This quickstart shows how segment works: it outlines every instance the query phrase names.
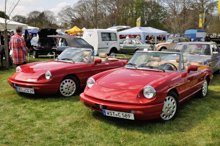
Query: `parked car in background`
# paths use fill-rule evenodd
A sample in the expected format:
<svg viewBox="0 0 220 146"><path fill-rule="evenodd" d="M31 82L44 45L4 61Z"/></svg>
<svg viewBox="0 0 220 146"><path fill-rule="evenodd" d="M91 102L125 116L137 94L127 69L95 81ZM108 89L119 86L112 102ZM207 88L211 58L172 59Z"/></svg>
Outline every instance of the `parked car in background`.
<svg viewBox="0 0 220 146"><path fill-rule="evenodd" d="M148 44L147 44L141 40L135 38L133 39L126 39L120 40L120 52L123 53L133 53L140 49L147 48L152 49L153 47L152 45Z"/></svg>
<svg viewBox="0 0 220 146"><path fill-rule="evenodd" d="M177 50L181 50L179 51L187 55L188 53L188 58L189 62L194 62L192 63L198 66L204 65L208 65L212 68L213 72L219 71L220 69L220 51L215 42L181 42L183 43L179 43L172 49Z"/></svg>
<svg viewBox="0 0 220 146"><path fill-rule="evenodd" d="M174 37L182 37L187 38L190 42L191 40L191 35L189 34L183 34L179 33L174 35L176 36Z"/></svg>
<svg viewBox="0 0 220 146"><path fill-rule="evenodd" d="M60 54L61 52L67 48L71 47L80 48L87 48L94 49L92 48L94 47L89 44L83 39L82 38L70 35L48 35L48 37L53 38L57 39L56 40L56 46L54 47L56 54Z"/></svg>
<svg viewBox="0 0 220 146"><path fill-rule="evenodd" d="M182 42L188 42L190 41L186 38L180 37L176 37L178 38L171 38L166 41L167 42L156 44L155 46L155 50L159 51L169 49L173 49L173 48L177 43Z"/></svg>
<svg viewBox="0 0 220 146"><path fill-rule="evenodd" d="M83 39L91 45L93 46L95 55L98 55L100 53L105 53L109 54L114 53L118 53L120 48L119 47L119 38L118 34L116 30L106 29L87 29L84 31L83 38Z"/></svg>
<svg viewBox="0 0 220 146"><path fill-rule="evenodd" d="M16 73L9 78L8 77L8 81L12 87L16 89L17 92L20 92L32 94L54 94L58 92L63 96L71 96L77 93L79 89L85 87L87 79L91 76L100 72L115 68L122 67L127 63L127 60L120 60L116 58L109 58L106 53L100 53L99 56L94 56L94 50L92 49L80 48L82 49L74 48L67 48L53 61L36 62L23 65L16 67Z"/></svg>
<svg viewBox="0 0 220 146"><path fill-rule="evenodd" d="M160 120L165 121L173 120L178 112L179 104L188 99L198 92L198 97L206 97L208 90L208 86L213 77L211 68L208 66L202 66L199 68L195 65L191 65L187 66L188 62L184 55L180 52L146 51L137 51L126 65L125 67L107 71L94 75L87 80L87 85L84 91L80 96L81 101L86 107L99 112L106 116L134 120L146 120L159 118Z"/></svg>
<svg viewBox="0 0 220 146"><path fill-rule="evenodd" d="M55 52L54 51L53 47L56 46L56 39L47 37L49 35L55 35L57 34L56 29L42 29L38 32L39 38L35 37L37 38L37 43L34 47L33 45L33 58L38 58L39 55L47 55L49 53Z"/></svg>

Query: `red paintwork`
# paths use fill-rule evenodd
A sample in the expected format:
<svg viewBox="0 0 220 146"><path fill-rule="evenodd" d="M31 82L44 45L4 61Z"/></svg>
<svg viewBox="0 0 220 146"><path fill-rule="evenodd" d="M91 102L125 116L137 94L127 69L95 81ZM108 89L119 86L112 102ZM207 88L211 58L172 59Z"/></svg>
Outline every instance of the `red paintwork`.
<svg viewBox="0 0 220 146"><path fill-rule="evenodd" d="M14 84L17 84L17 86L26 87L35 87L35 92L38 94L54 94L58 91L60 83L63 79L65 76L70 75L77 77L80 83L80 87L85 87L87 79L91 76L100 72L111 69L121 67L123 67L127 61L123 62L125 60L120 60L122 61L114 61L97 63L96 65L93 63L73 63L67 62L51 61L39 62L31 63L23 65L20 66L22 70L21 72L17 72L9 78L8 77L8 81L13 88L15 88ZM46 80L45 77L45 72L49 70L50 71L52 75L52 79Z"/></svg>
<svg viewBox="0 0 220 146"><path fill-rule="evenodd" d="M163 105L165 98L169 91L173 90L177 92L180 103L187 99L199 91L203 83L205 78L208 77L210 82L213 77L212 73L211 68L207 66L206 68L200 69L197 71L192 71L194 69L194 66L189 67L191 71L187 73L187 70L179 72L165 71L167 72L148 70L141 70L135 69L121 68L100 73L96 75L92 76L96 81L94 85L90 89L87 87L85 88L84 93L80 94L81 101L88 107L92 109L102 113L102 109L101 109L95 104L107 106L106 109L115 111L128 112L130 113L131 110L140 110L144 113L136 114L135 112L135 119L141 120L145 120L154 119L159 117L162 111ZM142 93L143 89L147 84L155 88L156 92L156 96L151 99L145 99Z"/></svg>

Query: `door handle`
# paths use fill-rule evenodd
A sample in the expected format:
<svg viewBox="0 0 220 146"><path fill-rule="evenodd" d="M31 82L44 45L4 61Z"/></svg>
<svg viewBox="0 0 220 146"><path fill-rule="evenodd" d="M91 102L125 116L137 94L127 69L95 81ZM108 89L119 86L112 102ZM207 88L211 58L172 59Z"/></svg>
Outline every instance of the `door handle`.
<svg viewBox="0 0 220 146"><path fill-rule="evenodd" d="M105 63L105 65L109 65L109 63Z"/></svg>

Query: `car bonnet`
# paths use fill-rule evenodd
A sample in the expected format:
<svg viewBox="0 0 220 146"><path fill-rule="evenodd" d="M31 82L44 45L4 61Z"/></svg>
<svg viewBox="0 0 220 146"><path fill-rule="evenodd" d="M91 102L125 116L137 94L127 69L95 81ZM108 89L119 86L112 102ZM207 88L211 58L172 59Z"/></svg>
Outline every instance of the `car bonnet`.
<svg viewBox="0 0 220 146"><path fill-rule="evenodd" d="M133 90L137 89L142 88L151 82L161 78L170 73L166 72L157 71L147 70L139 70L123 68L121 69L119 69L105 76L98 81L98 83L99 85L107 88L118 89Z"/></svg>

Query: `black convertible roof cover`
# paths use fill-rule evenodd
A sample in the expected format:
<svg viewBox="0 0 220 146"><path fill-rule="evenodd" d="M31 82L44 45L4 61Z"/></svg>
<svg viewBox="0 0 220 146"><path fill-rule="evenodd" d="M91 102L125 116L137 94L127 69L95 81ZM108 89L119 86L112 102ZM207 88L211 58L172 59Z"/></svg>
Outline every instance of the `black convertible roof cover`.
<svg viewBox="0 0 220 146"><path fill-rule="evenodd" d="M50 47L54 46L55 42L53 38L48 38L47 35L56 35L57 34L56 29L41 29L38 33L39 37L39 41L41 45L41 47L46 46L50 48Z"/></svg>
<svg viewBox="0 0 220 146"><path fill-rule="evenodd" d="M55 38L64 38L66 41L69 47L85 48L89 48L93 49L93 46L92 46L83 39L81 38L69 35L48 35L48 37Z"/></svg>

